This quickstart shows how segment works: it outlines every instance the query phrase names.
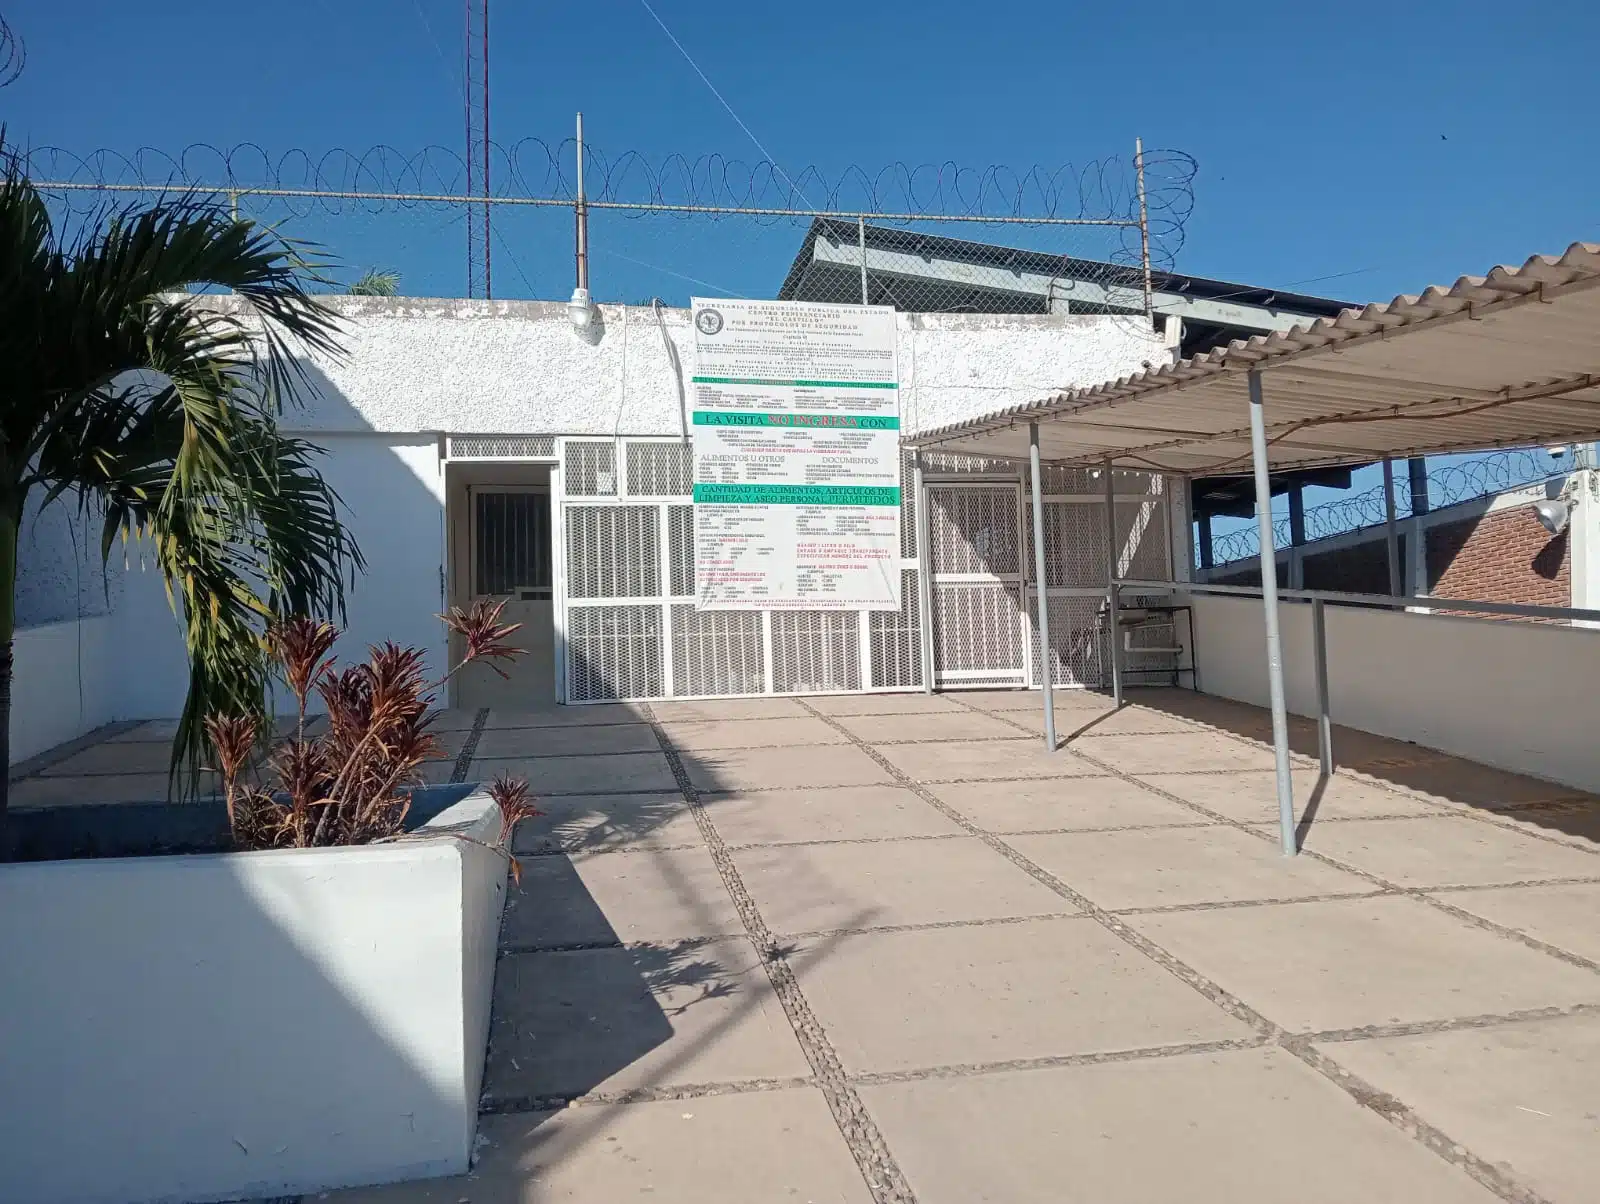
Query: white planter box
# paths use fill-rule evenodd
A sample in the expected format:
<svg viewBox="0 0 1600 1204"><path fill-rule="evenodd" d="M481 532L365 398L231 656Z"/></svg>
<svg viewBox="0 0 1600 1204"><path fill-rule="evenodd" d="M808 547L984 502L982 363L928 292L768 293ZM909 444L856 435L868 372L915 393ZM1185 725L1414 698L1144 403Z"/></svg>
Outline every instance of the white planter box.
<svg viewBox="0 0 1600 1204"><path fill-rule="evenodd" d="M448 829L492 845L499 838L499 809L482 792L469 795L403 841L368 847L51 862L0 866L0 1199L42 1204L137 1204L270 1196L465 1172L474 1139L507 863L495 850L443 834Z"/></svg>

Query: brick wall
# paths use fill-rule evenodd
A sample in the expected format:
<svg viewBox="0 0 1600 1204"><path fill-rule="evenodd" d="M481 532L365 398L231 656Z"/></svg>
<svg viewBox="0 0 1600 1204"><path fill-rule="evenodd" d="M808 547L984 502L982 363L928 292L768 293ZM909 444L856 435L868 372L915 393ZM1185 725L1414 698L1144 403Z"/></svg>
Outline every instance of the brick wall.
<svg viewBox="0 0 1600 1204"><path fill-rule="evenodd" d="M1571 606L1569 530L1554 536L1540 524L1530 506L1521 506L1429 528L1425 541L1430 595L1533 605Z"/></svg>
<svg viewBox="0 0 1600 1204"><path fill-rule="evenodd" d="M1302 576L1304 589L1389 595L1390 591L1387 546L1384 530L1379 527L1376 538L1320 552L1315 551L1316 545L1308 545L1304 554ZM1402 594L1407 583L1405 568L1408 562L1407 535L1401 531L1399 538Z"/></svg>

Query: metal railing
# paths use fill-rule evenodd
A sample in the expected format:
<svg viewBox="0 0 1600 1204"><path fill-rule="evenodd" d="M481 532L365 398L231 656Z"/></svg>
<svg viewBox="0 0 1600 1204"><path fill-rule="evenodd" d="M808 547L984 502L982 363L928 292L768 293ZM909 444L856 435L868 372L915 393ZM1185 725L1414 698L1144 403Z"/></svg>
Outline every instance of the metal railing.
<svg viewBox="0 0 1600 1204"><path fill-rule="evenodd" d="M1312 610L1312 655L1317 703L1318 747L1321 777L1325 781L1334 775L1325 610L1330 605L1418 612L1418 598L1321 590L1277 589L1277 600L1309 603ZM1439 599L1449 613L1440 617L1478 614L1550 619L1600 624L1600 610L1492 602L1462 599ZM1123 591L1264 598L1264 590L1258 587L1124 578L1113 578L1108 587L1108 598L1114 614L1119 594ZM1279 774L1280 838L1286 855L1298 852L1297 824L1292 809L1291 789L1284 772ZM1274 751L1280 766L1287 766L1288 746L1286 715L1280 685L1274 684L1272 706L1274 713ZM1276 647L1269 648L1269 677L1281 672ZM1121 704L1120 674L1117 687L1117 705ZM1431 608L1420 611L1426 617L1434 613Z"/></svg>
<svg viewBox="0 0 1600 1204"><path fill-rule="evenodd" d="M1505 603L1465 599L1356 593L1341 591L1290 589L1280 587L1277 591L1279 600L1318 602L1374 608L1406 610L1424 614L1446 612L1442 617L1460 617L1462 612L1600 623L1600 610ZM1185 592L1199 594L1262 597L1262 588L1255 586L1237 586L1207 583L1165 582L1119 578L1114 584L1120 589L1129 589L1141 592Z"/></svg>

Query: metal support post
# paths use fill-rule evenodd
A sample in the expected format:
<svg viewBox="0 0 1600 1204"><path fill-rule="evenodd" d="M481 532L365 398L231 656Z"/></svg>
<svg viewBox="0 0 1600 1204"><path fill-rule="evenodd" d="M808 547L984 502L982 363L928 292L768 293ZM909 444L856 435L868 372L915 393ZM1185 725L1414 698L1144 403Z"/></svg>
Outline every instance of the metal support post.
<svg viewBox="0 0 1600 1204"><path fill-rule="evenodd" d="M923 459L920 450L913 452L913 485L917 563L919 643L923 692L930 694L934 691L935 673L930 532L931 522L928 512L928 496L924 481Z"/></svg>
<svg viewBox="0 0 1600 1204"><path fill-rule="evenodd" d="M1119 709L1123 703L1122 665L1118 626L1119 590L1117 584L1119 552L1115 517L1114 462L1108 457L1103 468L1107 540L1107 601L1109 657L1111 667L1114 705Z"/></svg>
<svg viewBox="0 0 1600 1204"><path fill-rule="evenodd" d="M869 297L866 243L866 225L864 216L859 216L858 221L858 246L860 258L860 275L861 303L865 305L870 304Z"/></svg>
<svg viewBox="0 0 1600 1204"><path fill-rule="evenodd" d="M1038 422L1029 422L1030 479L1039 643L1039 659L1044 711L1045 741L1049 751L1055 751L1057 745L1053 698L1053 670L1050 657L1049 618L1048 609L1042 478Z"/></svg>
<svg viewBox="0 0 1600 1204"><path fill-rule="evenodd" d="M1429 486L1427 474L1426 459L1422 457L1413 457L1408 462L1408 467L1411 501L1411 512L1413 516L1427 513L1430 509Z"/></svg>
<svg viewBox="0 0 1600 1204"><path fill-rule="evenodd" d="M588 209L586 202L584 167L584 141L582 117L581 111L576 118L576 140L575 147L576 163L575 236L576 288L587 291L589 286Z"/></svg>
<svg viewBox="0 0 1600 1204"><path fill-rule="evenodd" d="M1199 530L1199 568L1208 570L1214 567L1214 550L1211 521L1212 517L1210 511L1200 510L1197 515L1197 522Z"/></svg>
<svg viewBox="0 0 1600 1204"><path fill-rule="evenodd" d="M1267 651L1269 692L1273 733L1281 845L1285 856L1297 853L1280 628L1270 482L1261 377L1259 371L1250 371L1248 377L1251 440L1259 539L1259 556Z"/></svg>
<svg viewBox="0 0 1600 1204"><path fill-rule="evenodd" d="M1389 592L1391 596L1404 596L1399 551L1398 531L1394 490L1394 473L1392 460L1386 457L1383 462L1383 473L1385 500L1386 543Z"/></svg>
<svg viewBox="0 0 1600 1204"><path fill-rule="evenodd" d="M1334 770L1333 760L1326 641L1325 605L1321 597L1312 600L1313 653L1318 709L1318 739L1321 774L1324 779L1332 777Z"/></svg>
<svg viewBox="0 0 1600 1204"><path fill-rule="evenodd" d="M1147 317L1151 317L1153 310L1153 288L1144 157L1141 138L1136 138L1135 160L1137 193L1141 242L1141 263L1144 311Z"/></svg>

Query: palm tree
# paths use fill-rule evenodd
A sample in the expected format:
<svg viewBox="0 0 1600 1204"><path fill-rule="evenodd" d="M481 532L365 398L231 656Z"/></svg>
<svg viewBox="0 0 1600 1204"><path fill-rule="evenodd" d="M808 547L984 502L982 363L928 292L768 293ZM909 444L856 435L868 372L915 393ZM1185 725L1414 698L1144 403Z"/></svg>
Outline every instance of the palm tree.
<svg viewBox="0 0 1600 1204"><path fill-rule="evenodd" d="M139 206L98 211L69 236L59 231L17 157L0 144L0 702L0 763L8 764L18 530L28 505L71 504L101 527L102 557L129 538L161 570L185 637L190 670L188 695L171 756L174 780L196 784L204 750L203 719L211 713L265 716L270 678L263 646L267 622L289 614L341 616L346 577L361 567L360 555L340 520L341 503L312 465L321 450L278 429L278 416L308 382L297 353L341 354L336 316L306 291L322 278L299 244L248 220L235 220L215 199L188 195ZM189 291L209 284L236 294L225 302ZM4 823L7 786L0 776L0 826Z"/></svg>
<svg viewBox="0 0 1600 1204"><path fill-rule="evenodd" d="M391 297L397 294L400 278L398 272L375 269L370 269L348 288L348 295L378 296Z"/></svg>

